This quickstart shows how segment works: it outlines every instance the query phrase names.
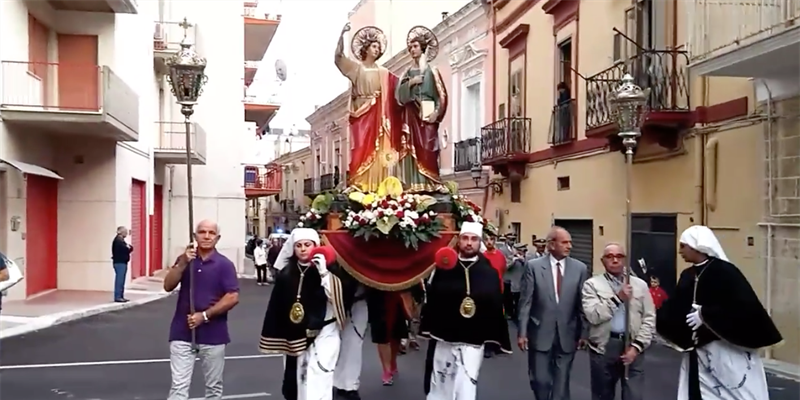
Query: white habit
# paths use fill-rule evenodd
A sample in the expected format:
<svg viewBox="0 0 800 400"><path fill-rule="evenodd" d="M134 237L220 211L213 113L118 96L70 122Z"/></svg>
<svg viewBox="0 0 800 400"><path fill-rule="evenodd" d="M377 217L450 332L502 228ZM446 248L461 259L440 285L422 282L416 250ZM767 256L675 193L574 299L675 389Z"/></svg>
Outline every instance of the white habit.
<svg viewBox="0 0 800 400"><path fill-rule="evenodd" d="M737 347L722 340L717 340L697 349L698 356L699 378L700 388L703 400L769 400L769 394L763 364L761 359L756 351ZM680 372L678 394L678 400L689 400L689 353L684 354Z"/></svg>
<svg viewBox="0 0 800 400"><path fill-rule="evenodd" d="M430 379L430 389L426 399L431 400L476 400L478 376L484 356L484 346L477 346L465 344L454 344L437 340L433 361L433 370Z"/></svg>
<svg viewBox="0 0 800 400"><path fill-rule="evenodd" d="M367 303L365 299L355 301L351 309L351 316L347 321L343 328L341 335L342 340L341 349L334 375L334 387L347 391L356 391L359 389L362 366L363 340L368 324L368 314ZM360 285L356 293L356 297L362 296L366 289Z"/></svg>
<svg viewBox="0 0 800 400"><path fill-rule="evenodd" d="M333 400L333 393L334 371L340 352L341 341L339 329L337 323L330 323L322 328L310 347L301 353L297 360L297 383L298 395L297 400ZM326 320L334 317L334 307L329 302L326 313ZM327 279L323 279L323 285L328 293L326 284Z"/></svg>

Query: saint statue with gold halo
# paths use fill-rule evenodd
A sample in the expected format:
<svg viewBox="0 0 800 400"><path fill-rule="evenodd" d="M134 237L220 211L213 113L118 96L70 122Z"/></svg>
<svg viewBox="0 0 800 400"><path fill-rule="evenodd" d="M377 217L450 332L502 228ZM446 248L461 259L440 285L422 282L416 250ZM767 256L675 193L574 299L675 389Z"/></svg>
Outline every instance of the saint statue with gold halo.
<svg viewBox="0 0 800 400"><path fill-rule="evenodd" d="M443 187L440 177L439 156L441 148L446 146L446 140L441 140L442 146L440 146L439 125L446 115L448 104L448 94L439 70L428 63L435 59L439 50L438 40L431 30L423 26L415 26L407 34L407 49L413 60L411 66L403 75L395 90L394 96L400 106L403 120L399 154L398 178L413 192L441 192Z"/></svg>
<svg viewBox="0 0 800 400"><path fill-rule="evenodd" d="M395 170L399 156L399 140L393 140L393 132L401 132L402 126L398 107L393 97L398 78L384 67L376 63L386 50L387 40L382 30L373 26L363 27L354 34L351 41L351 48L354 59L348 58L344 52L344 34L351 30L349 22L342 30L335 53L335 64L339 70L351 82L350 111L350 160L347 186L365 192L375 192L382 181L391 176L396 176Z"/></svg>

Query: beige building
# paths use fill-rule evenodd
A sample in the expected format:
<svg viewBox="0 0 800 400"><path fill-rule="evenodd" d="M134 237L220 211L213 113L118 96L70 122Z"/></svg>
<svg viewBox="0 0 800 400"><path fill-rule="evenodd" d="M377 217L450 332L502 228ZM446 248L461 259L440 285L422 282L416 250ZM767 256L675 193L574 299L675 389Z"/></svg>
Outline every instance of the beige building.
<svg viewBox="0 0 800 400"><path fill-rule="evenodd" d="M310 148L305 147L294 152L286 153L274 160L271 164L281 167L282 177L281 190L277 195L261 199L260 206L262 217L259 222L259 230L260 236L266 236L272 232L289 232L296 224L301 213L307 211L312 199L305 196L303 188L304 182L312 173L312 160Z"/></svg>
<svg viewBox="0 0 800 400"><path fill-rule="evenodd" d="M575 256L599 269L598 257L605 242L625 240L625 163L608 99L619 79L628 71L640 86L650 88L649 109L635 157L632 180L632 259L646 258L650 272L660 277L668 291L685 264L677 256L678 234L692 224L706 224L715 231L730 258L740 267L771 312L787 343L770 356L797 365L800 352L797 291L800 236L798 232L800 157L797 90L797 55L768 53L770 40L787 40L783 32L754 30L750 42L738 44L739 26L754 27L766 17L776 26L784 24L777 16L797 16L797 10L773 10L768 6L749 6L739 0L712 7L704 1L670 2L649 1L619 2L551 0L543 2L505 0L494 2L492 55L496 63L496 90L491 98L493 122L482 129L482 164L490 166L505 190L491 200L504 231L516 231L523 242L530 242L532 235L543 236L554 223L572 231ZM784 75L777 64L794 73L795 82L775 81L761 73ZM740 21L743 7L763 7L748 21ZM559 95L558 84L563 83L567 89ZM721 21L709 27L708 20Z"/></svg>
<svg viewBox="0 0 800 400"><path fill-rule="evenodd" d="M440 49L438 57L431 62L440 72L447 88L449 99L448 114L440 126L440 133L447 146L440 152L440 167L443 180L457 182L463 193L479 203L484 202L485 191L482 187L488 176L488 168L482 172L477 184L470 175L470 169L474 166L480 167L478 154L480 150L478 140L481 128L490 118L490 109L486 107L483 100L491 89L491 65L487 56L491 44L489 32L489 19L485 8L475 2L454 1L450 3L464 6L452 13L435 13L438 18L436 25L428 25L439 39ZM344 92L328 103L318 108L307 119L311 126L311 148L313 164L312 175L306 179L304 188L308 196L344 185L350 152L348 117L349 90ZM390 43L395 43L396 54L387 56L384 66L399 77L411 66L412 59L405 49L405 36L410 26L422 24L420 18L432 20L431 16L422 16L408 13L411 22L405 30L394 31L394 37L387 38ZM371 13L376 12L372 3L383 3L379 1L363 1L350 15L353 31L370 24ZM378 24L389 37L393 33L384 26ZM399 25L396 18L389 26Z"/></svg>

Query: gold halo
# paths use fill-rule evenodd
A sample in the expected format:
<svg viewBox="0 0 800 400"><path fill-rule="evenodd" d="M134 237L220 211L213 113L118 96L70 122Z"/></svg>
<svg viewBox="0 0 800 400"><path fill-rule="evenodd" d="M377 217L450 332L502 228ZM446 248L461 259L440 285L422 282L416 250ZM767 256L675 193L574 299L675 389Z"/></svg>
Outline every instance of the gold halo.
<svg viewBox="0 0 800 400"><path fill-rule="evenodd" d="M387 46L387 39L384 33L381 29L374 26L366 26L356 31L351 40L351 50L354 58L363 61L360 56L362 48L373 42L378 42L380 47L380 52L377 58L380 58L386 50Z"/></svg>
<svg viewBox="0 0 800 400"><path fill-rule="evenodd" d="M407 45L410 45L412 41L418 40L427 44L427 49L426 53L428 61L434 60L438 54L439 48L439 44L438 39L432 31L426 27L419 25L421 26L415 26L410 29L407 35Z"/></svg>

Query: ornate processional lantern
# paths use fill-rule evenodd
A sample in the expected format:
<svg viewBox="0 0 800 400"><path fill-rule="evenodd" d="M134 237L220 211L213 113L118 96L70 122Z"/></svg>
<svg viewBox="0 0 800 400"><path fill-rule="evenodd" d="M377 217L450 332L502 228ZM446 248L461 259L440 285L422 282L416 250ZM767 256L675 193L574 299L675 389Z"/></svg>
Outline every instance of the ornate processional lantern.
<svg viewBox="0 0 800 400"><path fill-rule="evenodd" d="M647 102L649 98L650 89L643 89L634 83L634 78L629 74L625 74L620 83L611 95L610 101L613 115L620 130L618 134L625 149L626 170L625 174L626 192L626 251L630 252L632 238L631 227L632 223L631 208L632 186L632 169L634 150L637 145L637 141L641 134L641 127L647 114ZM630 298L624 302L626 306L626 332L625 339L626 347L630 345L631 339L629 332L630 328ZM630 261L630 253L625 268L625 283L629 284L632 271ZM624 372L627 379L628 367Z"/></svg>
<svg viewBox="0 0 800 400"><path fill-rule="evenodd" d="M171 86L171 91L176 99L177 103L181 105L181 112L185 118L185 140L186 162L187 190L189 242L194 244L194 221L193 198L192 169L192 156L193 150L191 134L191 117L194 112L193 108L201 94L203 87L207 81L207 77L204 73L207 63L206 59L197 54L188 41L188 29L192 26L185 17L179 26L184 29L184 37L180 44L181 50L167 61L168 71L167 79ZM194 301L194 269L190 267L190 310L193 315L196 311ZM192 329L192 341L193 349L197 352L196 337L196 331Z"/></svg>

